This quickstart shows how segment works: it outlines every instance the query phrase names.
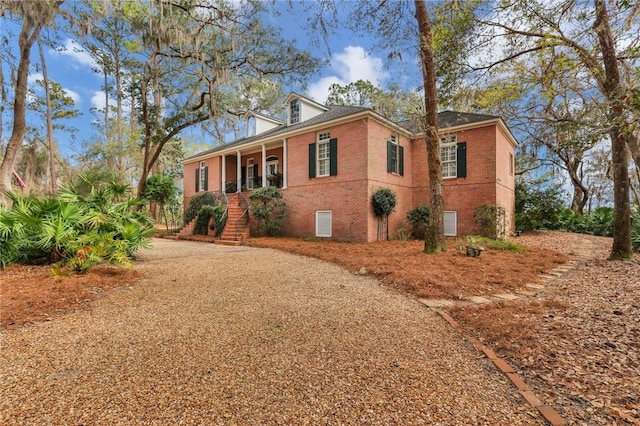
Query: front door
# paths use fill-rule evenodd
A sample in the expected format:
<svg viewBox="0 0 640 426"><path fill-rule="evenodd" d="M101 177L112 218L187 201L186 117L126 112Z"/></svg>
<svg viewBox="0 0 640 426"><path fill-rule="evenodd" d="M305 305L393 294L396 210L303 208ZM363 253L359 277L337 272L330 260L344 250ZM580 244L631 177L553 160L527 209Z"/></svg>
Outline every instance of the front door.
<svg viewBox="0 0 640 426"><path fill-rule="evenodd" d="M254 186L254 159L250 158L248 160L247 158L246 177L246 186L247 190L252 190Z"/></svg>

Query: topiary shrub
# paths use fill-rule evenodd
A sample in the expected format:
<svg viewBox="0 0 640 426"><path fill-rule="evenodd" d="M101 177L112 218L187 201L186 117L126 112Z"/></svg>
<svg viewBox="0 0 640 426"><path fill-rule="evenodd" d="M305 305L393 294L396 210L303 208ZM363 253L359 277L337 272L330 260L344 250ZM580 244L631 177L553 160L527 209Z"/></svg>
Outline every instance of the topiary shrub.
<svg viewBox="0 0 640 426"><path fill-rule="evenodd" d="M427 226L429 225L430 215L430 211L428 206L420 206L408 212L406 216L407 221L412 227L412 232L415 238L424 239Z"/></svg>
<svg viewBox="0 0 640 426"><path fill-rule="evenodd" d="M505 225L506 213L504 208L500 206L488 203L475 207L473 214L474 220L480 227L480 235L484 237L496 239L505 237Z"/></svg>
<svg viewBox="0 0 640 426"><path fill-rule="evenodd" d="M375 215L379 217L383 217L388 216L395 210L396 204L396 194L390 189L384 188L375 192L372 197L372 202L374 210Z"/></svg>
<svg viewBox="0 0 640 426"><path fill-rule="evenodd" d="M280 223L286 214L286 205L282 197L280 190L276 187L263 187L252 190L249 194L251 214L255 217L258 224L258 232L262 235L273 236L277 235L280 229Z"/></svg>
<svg viewBox="0 0 640 426"><path fill-rule="evenodd" d="M382 219L378 221L378 240L382 239L383 236L385 240L389 240L388 217L395 209L396 205L396 194L390 189L384 188L376 191L372 197L372 203L375 215Z"/></svg>

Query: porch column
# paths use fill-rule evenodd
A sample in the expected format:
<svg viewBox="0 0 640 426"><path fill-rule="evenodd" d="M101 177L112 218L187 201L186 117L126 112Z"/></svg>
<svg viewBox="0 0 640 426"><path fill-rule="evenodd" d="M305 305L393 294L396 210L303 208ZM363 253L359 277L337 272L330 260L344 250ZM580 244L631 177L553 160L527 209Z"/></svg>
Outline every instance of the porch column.
<svg viewBox="0 0 640 426"><path fill-rule="evenodd" d="M241 155L240 151L236 151L237 159L237 171L236 175L237 185L237 192L241 192L241 181L242 177L241 170Z"/></svg>
<svg viewBox="0 0 640 426"><path fill-rule="evenodd" d="M262 187L266 187L267 185L267 181L266 170L267 172L266 165L266 147L263 143L263 145L261 145L262 153Z"/></svg>
<svg viewBox="0 0 640 426"><path fill-rule="evenodd" d="M283 189L287 188L288 162L288 153L287 140L285 137L283 140L283 157L282 172L283 176L282 183L282 187Z"/></svg>
<svg viewBox="0 0 640 426"><path fill-rule="evenodd" d="M221 155L221 169L222 173L221 186L221 192L223 193L225 192L226 178L226 166L225 155Z"/></svg>

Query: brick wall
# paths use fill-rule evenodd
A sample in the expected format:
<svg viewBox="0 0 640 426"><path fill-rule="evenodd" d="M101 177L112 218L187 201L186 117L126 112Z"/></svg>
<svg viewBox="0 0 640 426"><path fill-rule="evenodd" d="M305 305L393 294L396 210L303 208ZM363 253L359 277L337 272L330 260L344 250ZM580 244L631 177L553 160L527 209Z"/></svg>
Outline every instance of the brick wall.
<svg viewBox="0 0 640 426"><path fill-rule="evenodd" d="M406 219L406 213L417 206L429 204L426 146L423 140L410 140L399 134L399 143L404 149L404 176L387 172L387 143L392 133L391 129L370 118L364 118L353 122L332 126L313 132L288 138L288 173L287 188L282 191L290 210L282 225L284 234L293 237L316 236L316 210L332 210L332 231L334 239L353 241L375 241L377 237L378 221L373 212L371 197L380 188L391 188L397 195L396 211L389 217L389 232L392 237L398 228L409 229ZM514 151L507 138L496 125L457 132L458 142L467 142L467 176L463 178L444 179L445 211L457 211L457 234L462 235L476 233L478 228L473 219L473 209L484 203L499 204L507 210L507 229L513 230L514 190L513 170L509 166L510 156ZM337 138L337 176L309 178L308 171L309 144L316 143L317 134L329 131L331 138ZM209 170L209 190L219 190L221 177L220 158L206 159ZM185 203L193 195L195 188L195 169L200 162L184 165ZM226 155L227 180L236 181L236 155ZM281 146L267 150L267 156L276 155L279 161L278 168L282 173L283 150ZM261 164L261 151L243 155L242 166L246 166L246 158L254 158L255 164Z"/></svg>
<svg viewBox="0 0 640 426"><path fill-rule="evenodd" d="M282 191L290 211L282 224L286 235L297 237L315 236L315 226L316 210L331 210L333 224L332 231L335 239L353 241L366 241L368 224L367 205L367 188L366 173L368 160L366 153L368 128L366 119L328 128L315 132L289 138L287 142L288 152L288 188ZM317 133L330 132L330 138L337 138L337 176L309 178L308 168L309 144L316 143Z"/></svg>
<svg viewBox="0 0 640 426"><path fill-rule="evenodd" d="M513 175L509 173L509 154L513 154L513 148L497 126L493 124L480 128L461 131L456 133L458 142L467 142L467 176L462 178L443 179L443 191L445 202L445 211L457 211L457 235L473 234L478 232L478 226L473 219L473 211L477 206L487 203L501 205L507 212L507 227L513 227L514 195L513 196L514 181ZM424 140L413 140L412 145L412 160L414 171L413 176L415 185L412 196L414 207L427 204L429 199L427 168L420 165L427 164L426 146Z"/></svg>

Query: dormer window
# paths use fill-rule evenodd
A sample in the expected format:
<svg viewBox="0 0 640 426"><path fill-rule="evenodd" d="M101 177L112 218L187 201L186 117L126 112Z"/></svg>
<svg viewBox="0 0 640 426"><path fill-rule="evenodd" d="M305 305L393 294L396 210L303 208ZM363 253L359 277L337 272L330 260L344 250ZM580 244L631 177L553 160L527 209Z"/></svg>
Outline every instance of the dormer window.
<svg viewBox="0 0 640 426"><path fill-rule="evenodd" d="M290 124L294 124L300 122L300 103L299 99L293 99L290 103Z"/></svg>

